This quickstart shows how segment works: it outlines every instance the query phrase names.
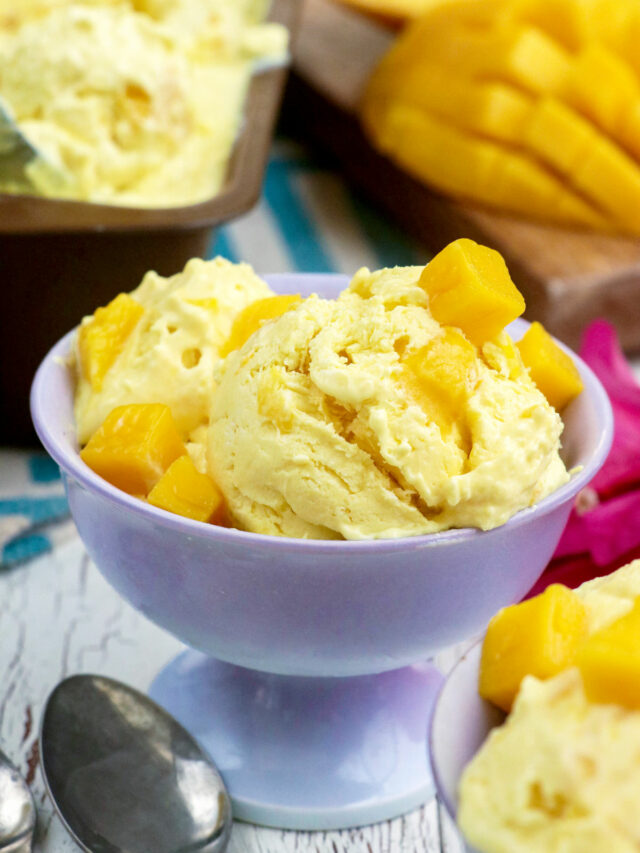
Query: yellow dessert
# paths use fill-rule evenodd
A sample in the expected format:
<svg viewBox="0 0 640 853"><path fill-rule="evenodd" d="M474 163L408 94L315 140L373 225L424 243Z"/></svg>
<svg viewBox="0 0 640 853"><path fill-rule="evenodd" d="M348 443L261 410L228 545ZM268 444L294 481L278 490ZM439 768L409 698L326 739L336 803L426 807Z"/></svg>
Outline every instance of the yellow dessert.
<svg viewBox="0 0 640 853"><path fill-rule="evenodd" d="M35 160L27 169L35 193L95 202L143 207L162 207L191 204L215 196L223 182L231 149L240 124L246 93L255 58L282 58L286 51L286 31L279 26L260 23L266 9L262 0L238 3L221 0L19 0L0 0L0 95L24 134L45 155L48 169ZM17 190L7 178L0 186L1 191Z"/></svg>
<svg viewBox="0 0 640 853"><path fill-rule="evenodd" d="M512 711L503 725L495 729L466 769L461 780L458 819L467 840L482 853L593 853L610 850L623 853L640 850L640 830L637 823L637 792L640 781L640 695L638 691L640 651L640 561L635 561L610 575L584 584L574 592L586 610L588 628L572 665L545 681L531 675L524 677ZM574 632L569 619L568 634Z"/></svg>
<svg viewBox="0 0 640 853"><path fill-rule="evenodd" d="M485 335L486 316L494 318L491 333L518 313L523 303L495 253L464 240L447 248L426 267L360 270L336 301L310 297L261 327L240 347L218 363L208 431L208 472L222 490L234 525L255 532L298 537L355 539L408 536L456 527L494 528L567 481L568 474L558 454L562 422L530 378L507 335L476 347ZM460 292L459 299L451 300L442 326L430 308L443 297L438 282Z"/></svg>
<svg viewBox="0 0 640 853"><path fill-rule="evenodd" d="M75 407L78 435L85 459L93 468L93 444L100 448L100 459L119 458L128 434L137 459L138 432L113 433L113 407L159 404L169 410L189 458L153 471L156 479L146 490L136 484L134 491L156 506L203 521L220 518L248 531L296 537L355 539L410 536L458 527L493 528L565 483L570 477L559 455L562 420L538 388L504 327L525 308L499 254L464 238L448 246L426 266L359 271L336 300L275 294L245 265L194 260L170 280L150 272L132 294L122 294L82 322L77 337L75 361L77 380Z"/></svg>
<svg viewBox="0 0 640 853"><path fill-rule="evenodd" d="M626 0L616 4L606 0L463 0L434 3L400 34L371 76L361 103L362 122L374 145L412 174L443 192L537 218L636 234L640 234L640 64L634 42L640 32L640 7Z"/></svg>
<svg viewBox="0 0 640 853"><path fill-rule="evenodd" d="M77 383L75 399L75 417L80 445L85 444L115 406L133 403L163 403L169 406L178 428L187 441L199 427L207 425L213 386L213 368L231 332L234 319L249 303L271 296L270 288L245 264L233 264L221 258L210 261L190 260L182 272L167 279L151 271L131 294L118 296L110 305L83 320L77 338Z"/></svg>

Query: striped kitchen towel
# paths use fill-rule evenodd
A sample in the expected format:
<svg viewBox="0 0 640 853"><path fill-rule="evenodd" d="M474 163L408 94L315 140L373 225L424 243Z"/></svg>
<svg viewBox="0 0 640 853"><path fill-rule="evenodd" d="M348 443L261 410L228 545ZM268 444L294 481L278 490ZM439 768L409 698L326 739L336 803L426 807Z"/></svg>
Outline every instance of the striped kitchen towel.
<svg viewBox="0 0 640 853"><path fill-rule="evenodd" d="M75 529L69 519L69 511L57 465L45 453L33 451L0 450L0 568L5 568L25 561L52 549L54 545L72 536Z"/></svg>

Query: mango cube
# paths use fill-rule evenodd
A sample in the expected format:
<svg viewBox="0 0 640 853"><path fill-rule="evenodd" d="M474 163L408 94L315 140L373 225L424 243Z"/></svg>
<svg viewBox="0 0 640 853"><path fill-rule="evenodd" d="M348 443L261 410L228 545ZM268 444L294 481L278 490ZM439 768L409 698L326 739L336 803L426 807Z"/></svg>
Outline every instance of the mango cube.
<svg viewBox="0 0 640 853"><path fill-rule="evenodd" d="M411 392L428 412L434 408L445 417L453 418L454 412L462 403L468 391L477 355L476 349L456 328L446 327L443 334L432 339L427 345L410 353L403 362L404 378Z"/></svg>
<svg viewBox="0 0 640 853"><path fill-rule="evenodd" d="M104 377L123 347L127 339L143 313L145 309L127 294L121 293L112 300L107 306L98 308L90 320L82 324L79 330L77 343L80 367L84 376L90 383L93 390L97 392L101 389Z"/></svg>
<svg viewBox="0 0 640 853"><path fill-rule="evenodd" d="M229 338L221 349L220 356L224 357L234 350L239 349L260 326L266 321L278 318L295 305L301 301L301 297L298 293L294 295L281 295L257 300L245 307L235 318Z"/></svg>
<svg viewBox="0 0 640 853"><path fill-rule="evenodd" d="M517 345L525 365L528 369L532 380L554 408L559 412L582 391L583 385L579 372L571 359L553 340L540 323L536 321L529 328Z"/></svg>
<svg viewBox="0 0 640 853"><path fill-rule="evenodd" d="M113 485L134 496L146 496L174 460L187 452L185 446L173 420L169 407L163 404L129 404L114 408L80 453L81 457L90 468Z"/></svg>
<svg viewBox="0 0 640 853"><path fill-rule="evenodd" d="M495 615L489 624L483 644L479 680L479 694L508 713L518 692L522 679L529 674L545 680L572 665L587 635L587 611L580 599L569 589L559 584L550 585L542 594L521 603L504 608Z"/></svg>
<svg viewBox="0 0 640 853"><path fill-rule="evenodd" d="M170 465L148 495L148 500L152 505L191 519L203 522L210 522L223 506L222 495L215 483L210 477L198 471L189 454L179 457Z"/></svg>
<svg viewBox="0 0 640 853"><path fill-rule="evenodd" d="M470 340L478 346L497 335L503 328L522 313L525 308L524 299L513 283L503 259L498 252L465 238L452 242L430 261L421 274L420 283L429 295L429 308L434 318L442 324L456 326L462 330Z"/></svg>
<svg viewBox="0 0 640 853"><path fill-rule="evenodd" d="M607 704L616 704L633 709L640 709L640 599L636 599L631 611L608 626L592 634L581 649L577 662L581 672L587 698L593 702Z"/></svg>

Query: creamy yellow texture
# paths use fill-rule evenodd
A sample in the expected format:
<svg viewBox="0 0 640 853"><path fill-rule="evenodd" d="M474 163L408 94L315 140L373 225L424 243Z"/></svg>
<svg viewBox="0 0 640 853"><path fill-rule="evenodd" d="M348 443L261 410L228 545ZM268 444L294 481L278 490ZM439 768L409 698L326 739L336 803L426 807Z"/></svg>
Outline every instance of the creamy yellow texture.
<svg viewBox="0 0 640 853"><path fill-rule="evenodd" d="M242 116L242 109L255 57L282 57L286 50L286 31L279 26L257 23L266 5L262 2L232 2L217 0L21 0L19 7L11 0L0 0L0 94L24 133L42 151L48 164L60 170L65 180L56 179L54 170L35 167L29 173L37 193L105 203L158 207L188 204L211 198L220 188ZM15 187L4 185L0 189L11 191Z"/></svg>
<svg viewBox="0 0 640 853"><path fill-rule="evenodd" d="M164 403L169 406L180 432L192 439L194 461L204 470L202 427L206 427L213 388L213 369L221 347L228 337L235 315L252 301L272 295L270 289L247 264L233 264L221 258L210 261L191 259L182 272L167 279L151 271L130 295L146 309L105 376L100 391L95 391L80 373L75 400L75 416L79 442L83 445L115 406L132 403Z"/></svg>
<svg viewBox="0 0 640 853"><path fill-rule="evenodd" d="M456 527L494 528L565 482L569 477L558 453L562 422L530 380L518 356L507 346L488 344L476 355L467 393L452 424L436 423L403 383L403 358L445 332L428 312L426 293L417 285L422 267L357 272L349 288L334 301L311 297L275 321L265 324L244 346L217 365L218 387L212 401L208 443L209 472L221 488L236 526L255 532L296 537L357 539L408 536Z"/></svg>
<svg viewBox="0 0 640 853"><path fill-rule="evenodd" d="M525 677L512 712L503 726L495 729L465 771L460 786L459 823L466 837L478 850L488 853L638 853L640 849L640 824L637 818L640 783L640 713L614 705L598 705L587 702L578 669L572 668L545 682L532 677ZM634 561L611 575L584 584L576 591L589 610L589 632L606 627L631 609L634 600L640 593L640 561Z"/></svg>

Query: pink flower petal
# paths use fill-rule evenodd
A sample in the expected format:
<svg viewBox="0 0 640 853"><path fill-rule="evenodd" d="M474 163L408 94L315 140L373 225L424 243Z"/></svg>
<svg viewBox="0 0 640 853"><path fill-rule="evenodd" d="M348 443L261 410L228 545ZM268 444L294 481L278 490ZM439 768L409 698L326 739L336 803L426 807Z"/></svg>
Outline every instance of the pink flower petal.
<svg viewBox="0 0 640 853"><path fill-rule="evenodd" d="M564 571L572 575L597 575L603 573L601 567L612 564L623 555L640 547L640 388L619 346L615 330L609 323L599 320L591 324L585 332L580 354L601 381L610 398L614 416L614 438L611 451L603 467L577 501L545 577L564 565ZM577 558L573 566L567 569L567 557Z"/></svg>

